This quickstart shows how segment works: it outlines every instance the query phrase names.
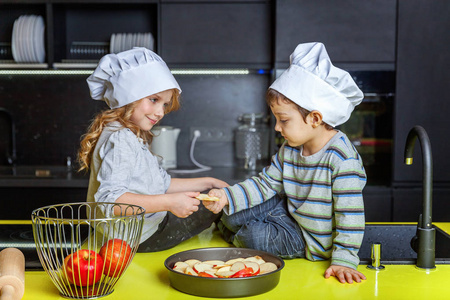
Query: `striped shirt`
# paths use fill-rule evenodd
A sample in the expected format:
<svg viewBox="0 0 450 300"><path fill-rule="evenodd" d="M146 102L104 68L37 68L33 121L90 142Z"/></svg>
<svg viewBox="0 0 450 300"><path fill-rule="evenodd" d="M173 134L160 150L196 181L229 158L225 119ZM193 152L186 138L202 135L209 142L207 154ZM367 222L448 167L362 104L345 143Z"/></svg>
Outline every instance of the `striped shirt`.
<svg viewBox="0 0 450 300"><path fill-rule="evenodd" d="M287 199L289 212L299 225L306 243L306 258L313 261L331 259L331 264L345 266L355 269L359 263L358 253L363 237L365 225L364 208L362 191L366 183L366 176L362 161L357 151L344 133L338 131L320 151L310 156L302 156L302 146L294 148L284 143L278 152L272 158L271 164L262 170L260 174L235 185L224 189L229 199L229 206L224 208L225 213L230 214L255 206L271 198L278 193Z"/></svg>

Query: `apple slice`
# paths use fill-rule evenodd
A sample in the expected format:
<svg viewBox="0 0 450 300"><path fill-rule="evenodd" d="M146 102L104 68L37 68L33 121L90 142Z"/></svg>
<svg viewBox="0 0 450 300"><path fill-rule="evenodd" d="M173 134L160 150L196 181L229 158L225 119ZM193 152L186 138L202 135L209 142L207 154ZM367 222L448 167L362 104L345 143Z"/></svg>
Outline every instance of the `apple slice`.
<svg viewBox="0 0 450 300"><path fill-rule="evenodd" d="M173 270L183 273L184 273L184 272L189 265L187 263L180 261L178 262L176 262L173 268Z"/></svg>
<svg viewBox="0 0 450 300"><path fill-rule="evenodd" d="M244 267L246 268L242 269L231 276L231 278L235 278L248 277L253 276L253 270L249 267Z"/></svg>
<svg viewBox="0 0 450 300"><path fill-rule="evenodd" d="M253 271L253 275L258 275L260 272L260 265L258 263L251 261L246 261L248 262L244 262L244 263L247 268L251 268Z"/></svg>
<svg viewBox="0 0 450 300"><path fill-rule="evenodd" d="M186 260L185 263L189 265L191 267L192 267L196 264L201 262L200 260L194 259L188 259L190 260Z"/></svg>
<svg viewBox="0 0 450 300"><path fill-rule="evenodd" d="M216 278L218 277L215 275L213 270L205 270L207 271L199 272L198 275L199 277Z"/></svg>
<svg viewBox="0 0 450 300"><path fill-rule="evenodd" d="M265 263L264 259L261 258L263 257L257 256L252 256L254 257L249 257L244 259L243 262L255 262L259 264Z"/></svg>
<svg viewBox="0 0 450 300"><path fill-rule="evenodd" d="M225 266L216 270L216 273L215 273L218 277L225 278L232 276L235 272L231 271L231 266Z"/></svg>
<svg viewBox="0 0 450 300"><path fill-rule="evenodd" d="M260 265L260 274L264 274L267 273L272 272L278 269L278 268L274 263L270 262L267 262Z"/></svg>
<svg viewBox="0 0 450 300"><path fill-rule="evenodd" d="M225 266L225 265L224 261L218 260L210 260L206 261L203 261L203 263L207 263L213 265L214 268L217 268L219 266Z"/></svg>
<svg viewBox="0 0 450 300"><path fill-rule="evenodd" d="M236 259L231 259L225 262L225 265L230 265L230 266L234 264L235 262L242 261L245 259L243 258L234 258Z"/></svg>
<svg viewBox="0 0 450 300"><path fill-rule="evenodd" d="M213 269L213 265L208 263L200 262L193 266L194 271L196 271L198 273L203 272L207 270L211 270Z"/></svg>
<svg viewBox="0 0 450 300"><path fill-rule="evenodd" d="M197 272L191 267L187 267L184 273L188 275L198 276Z"/></svg>
<svg viewBox="0 0 450 300"><path fill-rule="evenodd" d="M245 268L246 267L244 263L240 261L236 262L231 266L230 271L235 272L235 273Z"/></svg>

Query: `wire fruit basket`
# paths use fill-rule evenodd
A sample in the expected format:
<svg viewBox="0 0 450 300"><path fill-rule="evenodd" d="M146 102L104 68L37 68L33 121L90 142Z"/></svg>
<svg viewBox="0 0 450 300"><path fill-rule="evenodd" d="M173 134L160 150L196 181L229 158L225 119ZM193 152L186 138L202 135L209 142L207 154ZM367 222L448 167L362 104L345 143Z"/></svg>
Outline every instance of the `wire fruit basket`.
<svg viewBox="0 0 450 300"><path fill-rule="evenodd" d="M108 295L114 291L114 287L131 262L139 245L144 219L145 209L139 206L119 203L81 203L60 204L48 206L37 209L32 212L33 233L37 251L41 264L63 297L78 299L87 299L96 298Z"/></svg>

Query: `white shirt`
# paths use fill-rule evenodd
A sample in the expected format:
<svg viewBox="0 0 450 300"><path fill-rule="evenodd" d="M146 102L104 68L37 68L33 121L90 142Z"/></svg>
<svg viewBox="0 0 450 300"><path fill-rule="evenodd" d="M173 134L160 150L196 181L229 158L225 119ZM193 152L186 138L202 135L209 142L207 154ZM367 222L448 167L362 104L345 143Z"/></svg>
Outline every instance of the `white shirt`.
<svg viewBox="0 0 450 300"><path fill-rule="evenodd" d="M90 168L90 176L87 200L89 202L105 202L114 203L122 195L127 192L148 195L152 195L165 194L170 184L171 177L164 169L159 166L158 159L149 150L147 145L133 133L130 129L124 128L117 122L112 122L106 126L101 135L94 150ZM142 242L150 237L157 229L159 224L163 219L167 212L150 213L146 213L140 242Z"/></svg>

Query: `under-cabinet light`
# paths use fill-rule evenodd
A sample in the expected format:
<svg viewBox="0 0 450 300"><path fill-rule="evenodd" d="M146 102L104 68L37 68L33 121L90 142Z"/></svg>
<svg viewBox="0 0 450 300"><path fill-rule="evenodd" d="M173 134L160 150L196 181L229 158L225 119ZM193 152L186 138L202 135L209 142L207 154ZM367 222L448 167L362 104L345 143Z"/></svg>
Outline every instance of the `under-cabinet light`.
<svg viewBox="0 0 450 300"><path fill-rule="evenodd" d="M93 70L0 70L0 75L88 75L92 74Z"/></svg>
<svg viewBox="0 0 450 300"><path fill-rule="evenodd" d="M243 68L239 69L189 69L171 69L172 74L177 75L247 75L252 73L257 74L267 74L271 71L259 69L257 70L252 70ZM74 69L67 70L67 69L62 70L60 69L55 70L45 69L35 70L16 70L0 69L0 75L88 75L92 74L93 70L89 69L78 70Z"/></svg>
<svg viewBox="0 0 450 300"><path fill-rule="evenodd" d="M250 74L250 73L249 69L172 69L171 72L175 75L246 75Z"/></svg>

